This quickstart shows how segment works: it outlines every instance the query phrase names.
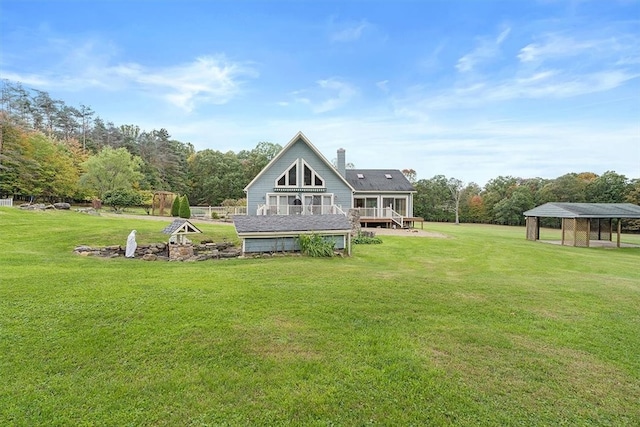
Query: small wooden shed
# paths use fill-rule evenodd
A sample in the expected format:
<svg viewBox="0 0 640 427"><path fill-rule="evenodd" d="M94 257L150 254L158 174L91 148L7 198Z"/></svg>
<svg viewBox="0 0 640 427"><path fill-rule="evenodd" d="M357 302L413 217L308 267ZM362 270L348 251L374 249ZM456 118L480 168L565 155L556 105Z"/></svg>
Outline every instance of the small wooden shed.
<svg viewBox="0 0 640 427"><path fill-rule="evenodd" d="M613 232L613 219L617 220L617 233L616 246L620 248L621 219L640 219L640 206L629 203L572 203L550 202L524 212L526 219L526 239L531 240L540 240L540 218L546 217L551 218L560 218L562 226L562 245L573 246L589 247L592 240L603 241L612 241Z"/></svg>

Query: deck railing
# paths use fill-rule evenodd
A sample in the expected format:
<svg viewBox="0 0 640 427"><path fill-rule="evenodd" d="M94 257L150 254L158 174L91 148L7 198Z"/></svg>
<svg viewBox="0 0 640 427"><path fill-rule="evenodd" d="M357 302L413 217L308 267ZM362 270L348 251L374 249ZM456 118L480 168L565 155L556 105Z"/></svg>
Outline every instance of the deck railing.
<svg viewBox="0 0 640 427"><path fill-rule="evenodd" d="M379 208L356 208L359 212L361 220L362 219L389 218L400 227L404 227L404 216L395 211L390 207L385 207Z"/></svg>
<svg viewBox="0 0 640 427"><path fill-rule="evenodd" d="M259 205L257 211L257 215L315 215L338 214L346 215L344 211L337 205L305 205L307 206L299 205Z"/></svg>

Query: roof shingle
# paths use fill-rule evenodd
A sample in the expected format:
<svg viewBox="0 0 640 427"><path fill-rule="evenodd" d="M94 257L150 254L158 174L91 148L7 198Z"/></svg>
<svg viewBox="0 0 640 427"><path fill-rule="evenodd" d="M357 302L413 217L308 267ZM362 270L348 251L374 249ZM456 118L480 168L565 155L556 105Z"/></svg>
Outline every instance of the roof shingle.
<svg viewBox="0 0 640 427"><path fill-rule="evenodd" d="M398 191L403 192L416 191L412 185L400 170L388 169L347 169L345 178L356 191ZM358 174L362 174L363 178L358 178ZM385 176L390 174L391 178Z"/></svg>
<svg viewBox="0 0 640 427"><path fill-rule="evenodd" d="M329 214L325 215L239 215L233 217L233 221L238 234L261 232L321 231L327 231L331 230L342 231L349 231L351 226L346 216L339 214Z"/></svg>

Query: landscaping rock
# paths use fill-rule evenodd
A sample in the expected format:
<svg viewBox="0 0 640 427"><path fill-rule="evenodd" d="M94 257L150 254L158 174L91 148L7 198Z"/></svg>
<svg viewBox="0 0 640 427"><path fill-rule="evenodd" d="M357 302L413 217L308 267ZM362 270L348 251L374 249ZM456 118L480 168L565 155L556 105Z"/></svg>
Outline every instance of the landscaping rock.
<svg viewBox="0 0 640 427"><path fill-rule="evenodd" d="M72 206L68 203L54 203L53 205L55 209L62 210L69 210L71 207Z"/></svg>
<svg viewBox="0 0 640 427"><path fill-rule="evenodd" d="M215 243L195 245L188 244L182 245L174 244L168 245L165 243L156 243L140 245L136 248L134 258L139 258L146 261L176 261L189 262L211 260L216 260L222 258L230 258L239 257L241 253L240 249L236 248L230 242L225 242L219 245L225 248L225 251L217 250L218 244ZM87 245L80 245L74 248L74 253L83 256L97 256L107 258L115 258L124 256L124 251L122 245L112 245L99 248L94 248Z"/></svg>

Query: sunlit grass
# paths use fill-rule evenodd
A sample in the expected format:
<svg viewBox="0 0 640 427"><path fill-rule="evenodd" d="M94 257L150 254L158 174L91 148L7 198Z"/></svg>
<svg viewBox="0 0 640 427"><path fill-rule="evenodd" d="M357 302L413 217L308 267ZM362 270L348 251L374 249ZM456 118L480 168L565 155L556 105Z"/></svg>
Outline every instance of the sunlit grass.
<svg viewBox="0 0 640 427"><path fill-rule="evenodd" d="M0 425L560 425L638 425L640 415L640 249L571 248L526 241L523 228L473 225L426 224L425 228L447 234L448 239L382 236L383 245L355 245L353 257L324 259L297 257L219 260L194 263L145 262L140 260L84 258L71 253L76 245L124 245L131 229L137 229L139 244L167 240L161 229L170 222L86 215L73 212L26 212L0 207L0 244L0 416ZM197 223L204 233L199 239L236 239L232 225Z"/></svg>

